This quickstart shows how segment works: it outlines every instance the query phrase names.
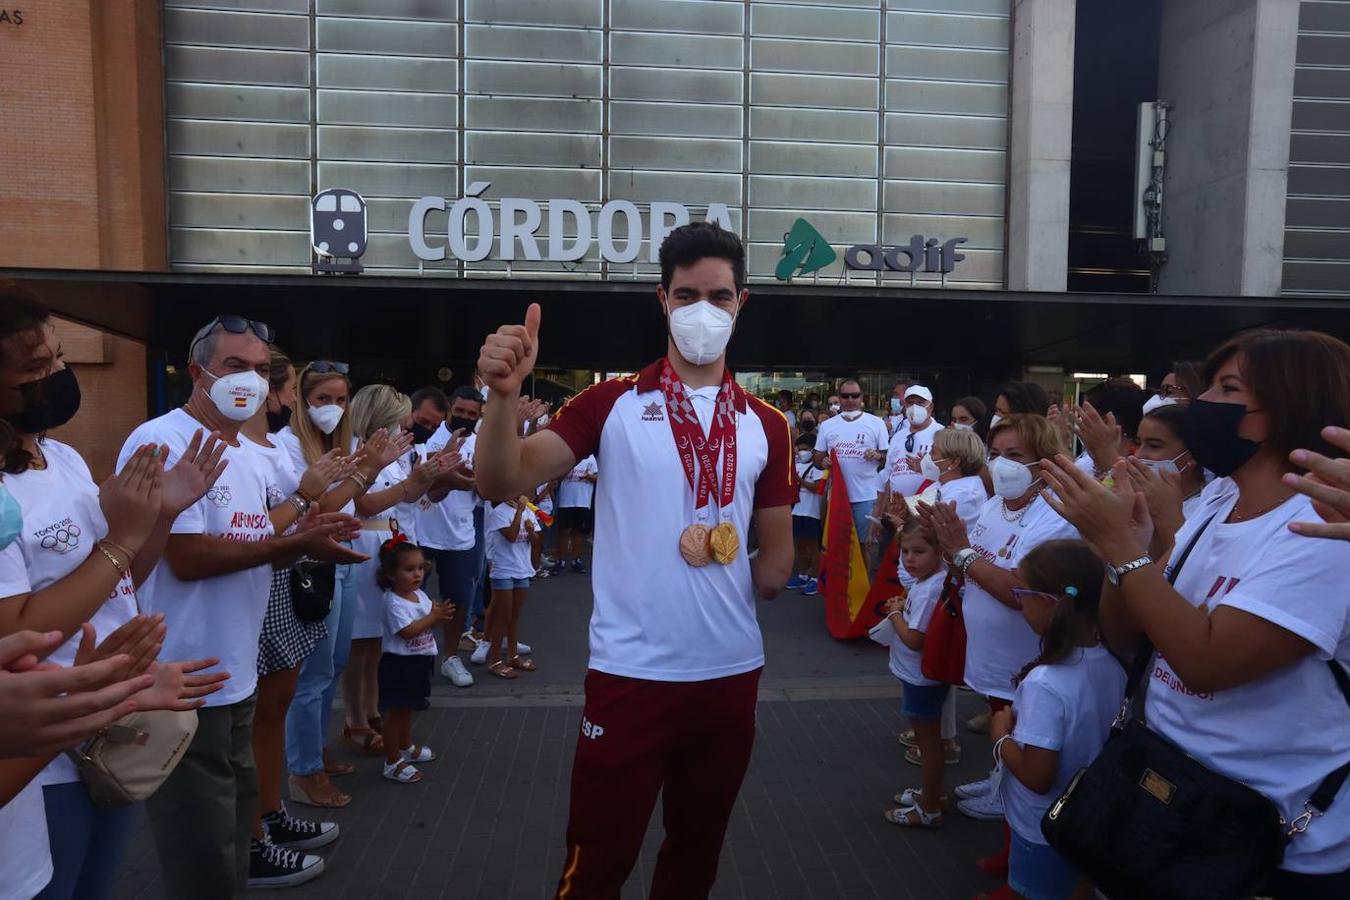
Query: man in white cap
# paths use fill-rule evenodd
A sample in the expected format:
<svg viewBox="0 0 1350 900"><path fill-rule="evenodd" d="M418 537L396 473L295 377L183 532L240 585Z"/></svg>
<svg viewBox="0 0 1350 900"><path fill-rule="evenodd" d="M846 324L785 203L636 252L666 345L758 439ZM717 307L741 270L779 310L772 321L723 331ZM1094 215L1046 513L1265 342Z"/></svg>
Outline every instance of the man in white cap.
<svg viewBox="0 0 1350 900"><path fill-rule="evenodd" d="M904 420L891 437L884 467L881 472L877 508L880 512L887 510L894 496L907 497L917 494L927 479L922 471L921 461L931 450L934 437L944 426L936 420L933 414L934 407L932 391L925 386L916 384L905 389L904 406Z"/></svg>

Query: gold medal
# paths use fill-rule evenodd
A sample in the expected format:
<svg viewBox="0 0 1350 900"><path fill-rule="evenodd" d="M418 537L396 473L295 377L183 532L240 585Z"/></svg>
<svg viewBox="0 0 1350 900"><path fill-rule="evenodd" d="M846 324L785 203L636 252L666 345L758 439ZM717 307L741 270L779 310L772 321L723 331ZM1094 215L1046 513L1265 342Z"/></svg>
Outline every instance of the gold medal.
<svg viewBox="0 0 1350 900"><path fill-rule="evenodd" d="M713 559L709 544L710 540L710 529L705 525L696 523L687 527L682 533L679 540L679 547L681 555L690 566L697 567L704 567Z"/></svg>
<svg viewBox="0 0 1350 900"><path fill-rule="evenodd" d="M713 559L723 565L730 565L737 557L740 547L739 536L734 526L729 522L724 521L713 529L709 538L710 547Z"/></svg>

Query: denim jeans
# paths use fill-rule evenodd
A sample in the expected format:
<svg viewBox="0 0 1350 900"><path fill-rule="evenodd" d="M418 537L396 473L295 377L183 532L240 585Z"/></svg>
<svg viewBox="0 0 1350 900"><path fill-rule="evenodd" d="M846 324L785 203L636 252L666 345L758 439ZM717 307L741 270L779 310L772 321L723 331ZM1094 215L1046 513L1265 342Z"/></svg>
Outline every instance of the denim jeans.
<svg viewBox="0 0 1350 900"><path fill-rule="evenodd" d="M357 607L355 578L361 570L352 565L341 565L337 567L333 607L326 619L327 635L317 645L302 665L293 699L286 716L286 746L288 770L293 775L311 775L323 770L323 752L335 691L350 654L352 629Z"/></svg>
<svg viewBox="0 0 1350 900"><path fill-rule="evenodd" d="M487 573L485 529L485 517L484 508L480 506L474 509L475 541L474 552L475 556L474 583L472 587L472 599L467 622L471 628L483 624L485 619L485 586L487 582Z"/></svg>
<svg viewBox="0 0 1350 900"><path fill-rule="evenodd" d="M859 544L865 548L869 531L872 524L867 517L871 515L876 502L874 498L863 501L851 502L850 505L858 538Z"/></svg>
<svg viewBox="0 0 1350 900"><path fill-rule="evenodd" d="M83 782L46 785L43 790L53 871L52 879L38 896L42 900L99 900L110 895L119 872L126 848L134 832L136 806L131 805L108 809L95 807Z"/></svg>

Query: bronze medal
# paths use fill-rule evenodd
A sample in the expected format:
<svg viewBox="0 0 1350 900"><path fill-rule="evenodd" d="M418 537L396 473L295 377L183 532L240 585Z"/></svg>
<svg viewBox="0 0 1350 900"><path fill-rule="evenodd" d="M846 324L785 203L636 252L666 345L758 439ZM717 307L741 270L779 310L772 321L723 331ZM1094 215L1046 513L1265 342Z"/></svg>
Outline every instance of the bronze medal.
<svg viewBox="0 0 1350 900"><path fill-rule="evenodd" d="M712 552L710 548L710 529L705 525L696 523L689 526L682 532L679 541L679 547L681 555L688 564L694 567L704 567L712 560Z"/></svg>
<svg viewBox="0 0 1350 900"><path fill-rule="evenodd" d="M713 529L709 538L709 543L713 559L723 565L730 565L736 558L739 552L740 546L739 536L734 526L729 522L724 521Z"/></svg>

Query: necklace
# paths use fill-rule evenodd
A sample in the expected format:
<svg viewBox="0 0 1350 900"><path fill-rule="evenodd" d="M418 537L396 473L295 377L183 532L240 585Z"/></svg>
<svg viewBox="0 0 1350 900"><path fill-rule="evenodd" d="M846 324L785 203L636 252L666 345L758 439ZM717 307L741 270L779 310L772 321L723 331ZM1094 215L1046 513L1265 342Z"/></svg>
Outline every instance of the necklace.
<svg viewBox="0 0 1350 900"><path fill-rule="evenodd" d="M1261 517L1277 508L1293 496L1292 493L1280 498L1273 503L1257 512L1243 515L1238 513L1236 502L1226 522L1230 524L1238 523Z"/></svg>
<svg viewBox="0 0 1350 900"><path fill-rule="evenodd" d="M1039 497L1041 493L1038 491L1027 505L1021 509L1010 514L1007 508L1007 503L1006 499L1001 499L1000 511L1005 521L1011 523L1017 523L1021 520Z"/></svg>

